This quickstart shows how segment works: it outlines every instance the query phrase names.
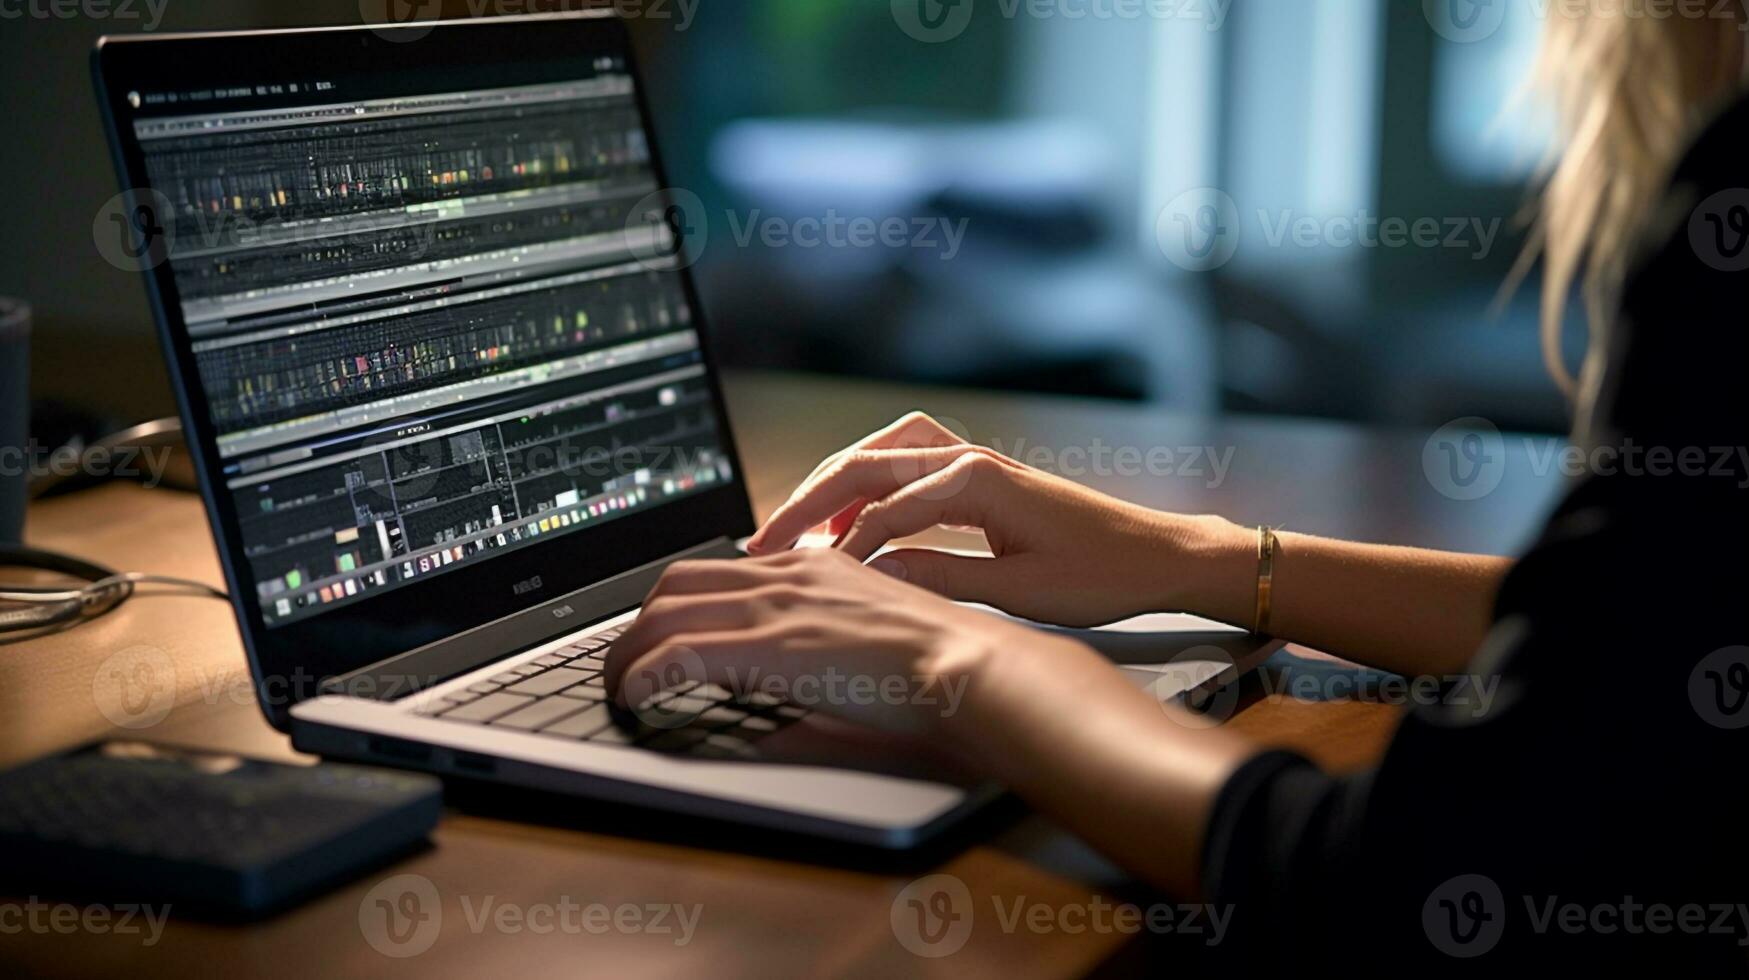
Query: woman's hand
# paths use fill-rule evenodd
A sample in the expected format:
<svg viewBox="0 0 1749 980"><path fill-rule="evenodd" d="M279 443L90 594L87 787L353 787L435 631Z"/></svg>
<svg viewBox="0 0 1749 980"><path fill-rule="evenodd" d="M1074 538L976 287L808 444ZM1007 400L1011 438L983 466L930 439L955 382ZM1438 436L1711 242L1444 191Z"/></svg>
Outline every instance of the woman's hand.
<svg viewBox="0 0 1749 980"><path fill-rule="evenodd" d="M1134 871L1183 895L1196 894L1204 824L1221 787L1254 749L1224 730L1208 728L1133 686L1101 656L1078 642L963 607L873 571L842 551L810 549L732 562L681 562L668 568L637 620L608 653L605 684L613 696L632 709L649 693L683 679L782 696L796 704L886 731L930 738L974 773L1003 783Z"/></svg>
<svg viewBox="0 0 1749 980"><path fill-rule="evenodd" d="M982 732L1001 731L1005 699L1029 686L998 680L990 665L1002 659L1001 677L1014 679L1036 664L1034 681L1057 693L1073 686L1067 677L1094 675L1094 683L1133 697L1106 661L1081 644L955 604L871 570L840 551L808 549L734 562L678 562L666 570L636 621L612 647L604 674L607 690L629 707L679 680L714 684L740 692L765 691L810 708L880 729L910 733L936 733L971 715L969 701L981 698ZM961 724L956 732L974 744L983 740ZM1034 690L1019 700L1035 700L1045 692Z"/></svg>
<svg viewBox="0 0 1749 980"><path fill-rule="evenodd" d="M752 539L748 548L755 555L784 553L804 534L823 523L839 538L835 548L863 562L891 541L941 525L971 526L983 530L994 558L967 558L926 550L898 550L874 562L876 569L951 599L984 603L1018 616L1068 626L1096 626L1147 612L1197 608L1206 615L1240 615L1255 576L1255 535L1219 519L1169 515L1118 500L967 443L926 415L913 414L824 461Z"/></svg>

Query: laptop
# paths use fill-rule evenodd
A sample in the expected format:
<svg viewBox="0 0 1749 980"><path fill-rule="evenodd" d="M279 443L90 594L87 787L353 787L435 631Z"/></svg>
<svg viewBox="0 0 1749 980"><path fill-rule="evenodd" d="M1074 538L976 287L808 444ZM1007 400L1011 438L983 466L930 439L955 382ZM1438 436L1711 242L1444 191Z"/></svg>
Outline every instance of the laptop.
<svg viewBox="0 0 1749 980"><path fill-rule="evenodd" d="M730 691L678 679L627 712L610 705L600 680L603 658L665 566L679 559L736 558L755 525L685 248L691 216L666 181L626 28L611 11L325 29L102 38L92 57L97 89L124 190L95 228L107 256L143 270L259 699L270 721L306 752L633 804L891 848L915 846L998 794L919 745L853 728L763 690ZM1271 648L1234 631L1177 630L1188 647L1228 651L1132 675L1163 698L1226 684Z"/></svg>

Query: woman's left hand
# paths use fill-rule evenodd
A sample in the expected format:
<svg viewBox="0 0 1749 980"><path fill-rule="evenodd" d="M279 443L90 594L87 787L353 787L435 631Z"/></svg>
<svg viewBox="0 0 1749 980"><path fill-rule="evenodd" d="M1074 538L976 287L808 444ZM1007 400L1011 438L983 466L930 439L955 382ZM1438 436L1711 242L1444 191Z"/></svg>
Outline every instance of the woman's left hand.
<svg viewBox="0 0 1749 980"><path fill-rule="evenodd" d="M612 647L605 672L608 691L628 706L681 679L714 684L739 692L773 690L800 705L891 732L931 733L958 726L974 713L986 727L1005 714L1003 704L1016 685L1000 681L990 667L1003 661L1002 678L1031 673L1024 665L1033 662L1060 681L1077 670L1116 677L1106 661L1084 645L962 606L868 568L837 550L811 549L737 561L679 562L667 569L636 621ZM962 712L968 694L981 700L977 712Z"/></svg>

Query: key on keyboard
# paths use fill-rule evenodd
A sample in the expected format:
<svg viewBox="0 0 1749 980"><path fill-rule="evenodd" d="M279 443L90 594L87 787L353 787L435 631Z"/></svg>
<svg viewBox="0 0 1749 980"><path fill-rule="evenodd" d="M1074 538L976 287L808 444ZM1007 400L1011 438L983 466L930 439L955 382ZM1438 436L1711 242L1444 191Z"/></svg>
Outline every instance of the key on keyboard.
<svg viewBox="0 0 1749 980"><path fill-rule="evenodd" d="M581 640L557 654L547 655L469 687L473 699L460 704L453 698L431 709L441 719L537 733L549 737L604 745L631 746L703 759L746 760L758 758L755 742L805 717L808 712L762 692L739 696L717 685L689 682L661 691L633 713L609 705L602 672L610 641L624 632L622 626Z"/></svg>

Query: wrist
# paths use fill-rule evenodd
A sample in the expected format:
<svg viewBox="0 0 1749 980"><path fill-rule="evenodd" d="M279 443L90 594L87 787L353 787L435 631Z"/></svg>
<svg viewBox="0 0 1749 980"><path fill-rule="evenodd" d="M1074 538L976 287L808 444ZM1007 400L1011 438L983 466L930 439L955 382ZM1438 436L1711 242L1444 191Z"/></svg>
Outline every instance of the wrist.
<svg viewBox="0 0 1749 980"><path fill-rule="evenodd" d="M1176 553L1184 571L1177 579L1181 586L1173 608L1210 619L1249 629L1255 624L1258 578L1258 532L1256 528L1242 526L1218 517L1188 518Z"/></svg>

